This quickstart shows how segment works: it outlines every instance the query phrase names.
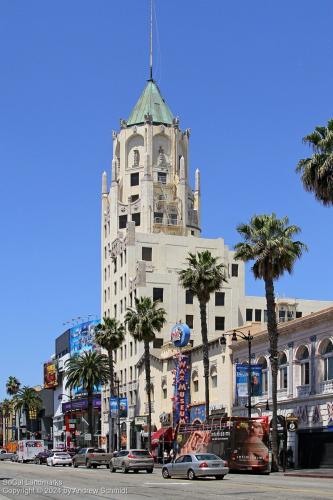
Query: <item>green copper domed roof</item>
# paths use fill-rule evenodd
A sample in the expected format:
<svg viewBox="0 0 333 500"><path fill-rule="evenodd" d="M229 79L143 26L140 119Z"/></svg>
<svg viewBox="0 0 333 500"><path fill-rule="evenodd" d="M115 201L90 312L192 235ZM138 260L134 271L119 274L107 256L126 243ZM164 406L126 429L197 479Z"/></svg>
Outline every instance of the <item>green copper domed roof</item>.
<svg viewBox="0 0 333 500"><path fill-rule="evenodd" d="M145 122L145 115L151 114L153 123L171 125L173 121L173 116L168 106L163 98L157 85L153 80L149 80L143 92L131 113L126 125L128 126L141 124Z"/></svg>

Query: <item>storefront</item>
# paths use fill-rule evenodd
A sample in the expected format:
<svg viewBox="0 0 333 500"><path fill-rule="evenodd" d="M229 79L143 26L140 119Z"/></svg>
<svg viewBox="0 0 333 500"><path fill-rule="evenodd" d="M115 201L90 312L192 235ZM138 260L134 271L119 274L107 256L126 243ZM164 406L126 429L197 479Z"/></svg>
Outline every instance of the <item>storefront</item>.
<svg viewBox="0 0 333 500"><path fill-rule="evenodd" d="M152 453L157 463L163 463L163 457L168 459L171 450L173 446L173 431L172 427L163 427L158 430L152 434L151 439L152 449Z"/></svg>

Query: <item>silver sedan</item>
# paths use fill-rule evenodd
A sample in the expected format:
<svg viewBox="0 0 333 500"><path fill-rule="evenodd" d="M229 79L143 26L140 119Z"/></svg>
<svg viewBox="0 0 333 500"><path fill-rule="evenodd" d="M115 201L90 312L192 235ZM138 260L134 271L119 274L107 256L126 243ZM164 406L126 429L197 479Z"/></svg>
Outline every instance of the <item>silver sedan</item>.
<svg viewBox="0 0 333 500"><path fill-rule="evenodd" d="M193 453L191 454L181 455L174 461L163 466L162 473L163 478L167 479L173 476L184 476L191 480L195 479L197 477L205 477L212 476L218 479L223 479L225 475L229 472L229 468L226 465L225 461L216 455L209 453Z"/></svg>

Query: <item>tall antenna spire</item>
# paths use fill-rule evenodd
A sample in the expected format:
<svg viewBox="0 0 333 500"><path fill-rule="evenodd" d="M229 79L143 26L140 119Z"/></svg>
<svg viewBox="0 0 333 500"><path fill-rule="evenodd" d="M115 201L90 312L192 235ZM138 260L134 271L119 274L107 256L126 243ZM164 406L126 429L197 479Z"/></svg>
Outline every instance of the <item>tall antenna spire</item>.
<svg viewBox="0 0 333 500"><path fill-rule="evenodd" d="M153 0L150 0L150 79L152 82L153 78Z"/></svg>

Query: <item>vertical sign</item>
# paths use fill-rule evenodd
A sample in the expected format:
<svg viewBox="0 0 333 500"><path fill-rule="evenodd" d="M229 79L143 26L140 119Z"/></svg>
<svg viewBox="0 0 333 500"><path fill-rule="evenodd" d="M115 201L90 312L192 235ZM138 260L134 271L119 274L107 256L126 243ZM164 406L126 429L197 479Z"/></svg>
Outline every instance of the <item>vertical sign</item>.
<svg viewBox="0 0 333 500"><path fill-rule="evenodd" d="M189 405L190 401L190 360L189 356L180 353L175 356L176 367L174 380L174 384L173 417L173 425L189 423L190 411Z"/></svg>

